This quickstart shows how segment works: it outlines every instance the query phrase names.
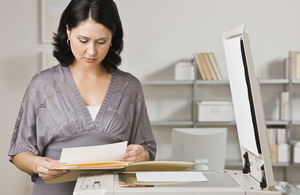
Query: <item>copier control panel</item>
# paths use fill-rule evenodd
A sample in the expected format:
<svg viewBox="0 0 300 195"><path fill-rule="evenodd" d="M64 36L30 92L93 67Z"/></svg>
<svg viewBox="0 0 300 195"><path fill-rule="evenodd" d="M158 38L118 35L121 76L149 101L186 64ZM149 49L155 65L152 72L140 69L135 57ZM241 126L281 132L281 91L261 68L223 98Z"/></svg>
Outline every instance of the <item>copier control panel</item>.
<svg viewBox="0 0 300 195"><path fill-rule="evenodd" d="M90 175L83 175L78 178L77 181L74 191L73 195L80 195L87 194L91 195L96 194L98 195L107 194L109 193L110 189L113 190L113 184L111 183L113 175L113 174L103 176L103 174L92 174ZM108 179L109 181L109 182L107 181Z"/></svg>

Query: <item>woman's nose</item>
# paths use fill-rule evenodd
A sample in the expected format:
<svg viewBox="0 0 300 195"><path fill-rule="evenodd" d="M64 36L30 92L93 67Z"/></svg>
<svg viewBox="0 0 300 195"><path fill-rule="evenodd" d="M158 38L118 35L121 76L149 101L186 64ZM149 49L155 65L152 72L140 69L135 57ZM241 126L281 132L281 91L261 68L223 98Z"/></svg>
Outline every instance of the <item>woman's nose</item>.
<svg viewBox="0 0 300 195"><path fill-rule="evenodd" d="M88 55L93 56L96 54L96 50L95 43L90 43L88 46L87 51Z"/></svg>

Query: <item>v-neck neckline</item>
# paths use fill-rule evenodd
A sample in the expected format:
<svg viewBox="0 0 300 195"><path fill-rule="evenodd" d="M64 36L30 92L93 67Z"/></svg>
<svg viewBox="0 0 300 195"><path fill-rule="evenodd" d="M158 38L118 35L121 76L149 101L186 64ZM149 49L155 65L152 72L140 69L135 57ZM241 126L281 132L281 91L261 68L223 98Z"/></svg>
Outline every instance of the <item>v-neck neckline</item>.
<svg viewBox="0 0 300 195"><path fill-rule="evenodd" d="M82 97L78 89L69 67L63 67L64 71L65 69L66 78L69 83L71 87L71 91L75 94L76 100L79 106L81 111L83 112L87 125L87 130L90 129L97 128L95 129L100 129L103 116L104 113L108 106L110 101L113 94L113 89L117 82L117 70L113 71L112 74L111 79L108 90L107 91L105 97L94 121L93 120L91 115L85 103L84 102Z"/></svg>

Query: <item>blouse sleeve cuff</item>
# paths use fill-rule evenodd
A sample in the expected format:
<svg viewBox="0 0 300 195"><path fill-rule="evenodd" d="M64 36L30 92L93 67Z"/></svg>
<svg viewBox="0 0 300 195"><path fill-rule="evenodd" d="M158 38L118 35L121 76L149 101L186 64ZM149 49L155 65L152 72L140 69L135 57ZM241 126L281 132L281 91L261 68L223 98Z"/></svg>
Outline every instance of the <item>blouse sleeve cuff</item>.
<svg viewBox="0 0 300 195"><path fill-rule="evenodd" d="M17 154L23 152L29 152L37 156L39 155L38 151L34 148L32 148L21 146L11 146L10 150L9 151L8 156L10 157L9 160L12 164L13 162L13 157Z"/></svg>

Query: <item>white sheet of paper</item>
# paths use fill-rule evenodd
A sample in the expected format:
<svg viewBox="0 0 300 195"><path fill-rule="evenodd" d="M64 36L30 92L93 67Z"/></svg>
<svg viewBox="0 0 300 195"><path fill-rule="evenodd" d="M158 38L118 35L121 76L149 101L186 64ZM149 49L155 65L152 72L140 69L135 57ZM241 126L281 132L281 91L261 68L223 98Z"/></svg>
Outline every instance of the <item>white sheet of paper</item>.
<svg viewBox="0 0 300 195"><path fill-rule="evenodd" d="M239 139L240 145L252 152L254 154L258 156L258 151L255 137L249 100L246 80L245 79L245 75L240 43L240 37L227 40L224 43L225 54L228 72L230 83L231 92L234 105L234 110L238 132Z"/></svg>
<svg viewBox="0 0 300 195"><path fill-rule="evenodd" d="M136 172L136 177L138 182L197 182L195 181L202 182L208 182L208 179L204 176L202 172L166 172L162 171L164 172Z"/></svg>
<svg viewBox="0 0 300 195"><path fill-rule="evenodd" d="M127 141L124 142L95 146L80 147L68 148L63 148L60 159L60 162L63 162L69 164L77 164L90 163L94 163L108 161L118 161L118 157L125 153L127 145Z"/></svg>

